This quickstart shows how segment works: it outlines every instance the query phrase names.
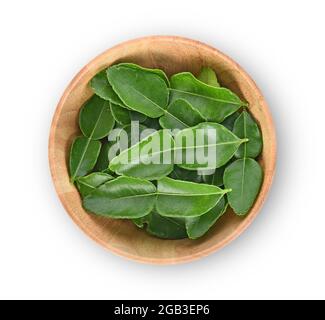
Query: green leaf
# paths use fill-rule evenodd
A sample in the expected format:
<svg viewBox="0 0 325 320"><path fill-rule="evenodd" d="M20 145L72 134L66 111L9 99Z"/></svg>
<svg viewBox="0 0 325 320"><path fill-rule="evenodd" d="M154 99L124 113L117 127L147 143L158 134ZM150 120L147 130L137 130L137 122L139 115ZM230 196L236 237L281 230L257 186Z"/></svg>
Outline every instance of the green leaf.
<svg viewBox="0 0 325 320"><path fill-rule="evenodd" d="M215 186L202 184L191 182L175 180L166 177L158 181L158 185L157 189L158 193L156 207L157 212L162 216L171 217L194 217L202 215L212 209L229 190L223 190Z"/></svg>
<svg viewBox="0 0 325 320"><path fill-rule="evenodd" d="M235 122L233 130L234 134L241 138L248 138L249 141L241 146L237 151L235 155L238 158L255 158L261 153L262 147L262 138L261 133L257 124L253 119L248 112L244 110Z"/></svg>
<svg viewBox="0 0 325 320"><path fill-rule="evenodd" d="M198 183L202 182L202 175L198 174L198 172L196 171L187 170L177 166L176 167L175 165L174 170L169 176L172 178L176 180L189 181Z"/></svg>
<svg viewBox="0 0 325 320"><path fill-rule="evenodd" d="M168 175L172 172L174 166L173 163L173 153L174 141L170 134L166 131L161 130L152 134L130 148L122 152L111 161L109 168L114 172L120 175L131 176L151 180L156 180Z"/></svg>
<svg viewBox="0 0 325 320"><path fill-rule="evenodd" d="M165 115L160 118L159 122L162 128L169 129L183 129L191 127L205 121L198 111L193 108L187 101L183 99L178 99L180 100L176 100L170 104L165 112Z"/></svg>
<svg viewBox="0 0 325 320"><path fill-rule="evenodd" d="M202 179L204 183L219 186L223 186L223 178L224 172L228 164L225 165L219 168L215 169L215 171L213 174L209 174L209 175L202 172Z"/></svg>
<svg viewBox="0 0 325 320"><path fill-rule="evenodd" d="M124 104L133 110L140 112L152 118L157 118L163 115L168 103L169 92L165 81L158 75L154 73L145 71L141 68L128 67L122 64L113 66L107 69L107 75L109 82Z"/></svg>
<svg viewBox="0 0 325 320"><path fill-rule="evenodd" d="M207 67L202 67L200 73L197 78L202 82L203 82L211 86L218 87L220 87L215 71L211 68Z"/></svg>
<svg viewBox="0 0 325 320"><path fill-rule="evenodd" d="M261 168L259 164L254 159L247 158L237 160L227 167L224 174L224 184L226 188L232 189L232 192L227 195L229 203L237 215L245 215L250 209L254 203L259 192L261 185L263 177L263 173Z"/></svg>
<svg viewBox="0 0 325 320"><path fill-rule="evenodd" d="M84 198L83 203L85 209L93 213L113 218L130 219L143 217L150 213L154 208L156 196L156 187L151 182L140 179L128 177L120 177L107 182L98 188L89 195Z"/></svg>
<svg viewBox="0 0 325 320"><path fill-rule="evenodd" d="M216 222L226 211L227 207L227 203L223 197L213 209L201 216L197 217L190 218L186 218L186 225L187 233L190 239L197 239L201 237L209 231L209 230Z"/></svg>
<svg viewBox="0 0 325 320"><path fill-rule="evenodd" d="M71 180L74 181L76 177L84 176L90 172L94 167L96 163L101 147L101 141L94 141L88 138L84 137L77 137L74 141L71 148L70 155L69 163Z"/></svg>
<svg viewBox="0 0 325 320"><path fill-rule="evenodd" d="M160 125L159 120L158 118L153 118L147 117L147 118L143 123L147 128L152 129L159 130L161 129Z"/></svg>
<svg viewBox="0 0 325 320"><path fill-rule="evenodd" d="M191 170L204 169L212 169L221 167L229 161L242 143L248 141L245 139L240 139L230 131L220 124L214 123L202 123L194 127L182 130L175 137L176 164L185 169Z"/></svg>
<svg viewBox="0 0 325 320"><path fill-rule="evenodd" d="M103 99L111 102L111 103L119 105L123 107L123 103L118 96L114 91L111 85L109 84L106 73L106 69L100 72L94 76L92 80L90 81L90 85L94 93Z"/></svg>
<svg viewBox="0 0 325 320"><path fill-rule="evenodd" d="M239 99L236 95L226 88L217 88L206 84L197 79L190 72L182 72L171 77L171 81L170 98L172 102L178 99L184 99L191 104L193 108L197 110L207 121L218 122L222 122L227 117L238 110L242 106L247 105Z"/></svg>
<svg viewBox="0 0 325 320"><path fill-rule="evenodd" d="M136 64L130 63L120 63L119 66L124 66L135 69L136 70L140 70L145 71L151 73L153 73L159 76L163 80L164 80L168 88L169 86L170 88L170 83L168 78L164 71L160 69L155 69L145 68L140 66Z"/></svg>
<svg viewBox="0 0 325 320"><path fill-rule="evenodd" d="M227 128L228 130L233 131L234 125L235 122L240 115L240 112L236 111L238 112L236 112L225 119L221 124Z"/></svg>
<svg viewBox="0 0 325 320"><path fill-rule="evenodd" d="M110 108L110 102L106 101L95 95L94 95L85 103L80 112L79 119L79 123L81 131L84 135L92 140L98 140L108 135L115 125L115 121L111 113Z"/></svg>
<svg viewBox="0 0 325 320"><path fill-rule="evenodd" d="M141 113L134 111L130 111L130 115L131 121L138 121L139 123L143 123L147 120L147 116Z"/></svg>
<svg viewBox="0 0 325 320"><path fill-rule="evenodd" d="M173 218L161 216L156 212L154 211L147 216L142 218L142 228L145 228L148 233L159 238L172 240L181 239L187 238L187 234L184 219L180 218ZM135 221L139 223L139 220ZM140 224L141 227L141 221Z"/></svg>
<svg viewBox="0 0 325 320"><path fill-rule="evenodd" d="M107 169L109 165L109 160L108 155L111 144L106 141L104 141L101 148L96 164L94 168L95 171L99 172L103 171Z"/></svg>
<svg viewBox="0 0 325 320"><path fill-rule="evenodd" d="M76 179L76 183L80 193L81 193L82 197L84 197L88 195L94 191L98 187L102 185L108 181L113 179L115 178L110 175L105 173L97 172L84 177L80 177Z"/></svg>
<svg viewBox="0 0 325 320"><path fill-rule="evenodd" d="M112 104L111 105L111 111L114 118L116 122L122 125L127 125L131 123L131 121L136 121L141 122L145 121L147 117L146 116L135 111L129 110L125 108L118 105Z"/></svg>
<svg viewBox="0 0 325 320"><path fill-rule="evenodd" d="M139 126L134 126L129 124L122 127L120 132L117 136L117 140L120 141L120 151L123 151L135 145L152 134L153 132L145 126L140 124ZM122 137L123 133L127 135L127 143L122 145Z"/></svg>

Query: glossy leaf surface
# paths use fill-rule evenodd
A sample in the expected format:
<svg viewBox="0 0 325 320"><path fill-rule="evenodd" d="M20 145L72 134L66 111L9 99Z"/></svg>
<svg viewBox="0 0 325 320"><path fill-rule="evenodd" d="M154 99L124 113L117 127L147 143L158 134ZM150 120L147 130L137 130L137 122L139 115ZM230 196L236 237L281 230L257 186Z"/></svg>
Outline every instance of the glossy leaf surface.
<svg viewBox="0 0 325 320"><path fill-rule="evenodd" d="M90 81L90 85L94 93L103 99L109 101L114 104L117 104L123 106L122 102L118 96L114 91L111 85L109 84L106 73L106 70L103 70L96 75L95 75L93 79Z"/></svg>
<svg viewBox="0 0 325 320"><path fill-rule="evenodd" d="M178 99L180 100L176 100L170 104L165 112L165 115L160 118L159 122L162 128L167 129L179 129L181 130L190 127L192 127L200 123L205 121L198 111L193 108L187 101L183 99Z"/></svg>
<svg viewBox="0 0 325 320"><path fill-rule="evenodd" d="M124 66L135 69L135 70L139 70L144 71L158 75L163 80L164 80L168 88L170 85L170 83L168 78L164 71L160 69L156 69L146 68L136 64L130 63L120 63L119 66Z"/></svg>
<svg viewBox="0 0 325 320"><path fill-rule="evenodd" d="M180 166L188 170L207 169L207 168L212 169L221 167L229 161L242 143L246 141L245 139L240 139L222 125L215 123L202 123L197 126L180 131L175 137L175 141L176 163Z"/></svg>
<svg viewBox="0 0 325 320"><path fill-rule="evenodd" d="M98 187L110 180L114 179L115 178L110 175L105 173L97 172L84 177L81 177L76 180L76 182L78 189L82 196L83 198L91 193Z"/></svg>
<svg viewBox="0 0 325 320"><path fill-rule="evenodd" d="M227 167L224 174L224 184L226 188L232 189L232 192L227 195L229 203L232 208L237 215L243 215L247 214L254 203L259 192L261 185L263 177L262 169L259 164L254 159L247 158L237 160Z"/></svg>
<svg viewBox="0 0 325 320"><path fill-rule="evenodd" d="M134 110L144 114L152 118L156 118L163 115L168 103L169 92L165 81L158 75L154 73L145 71L140 68L136 68L120 65L116 65L107 69L107 77L114 90L125 105Z"/></svg>
<svg viewBox="0 0 325 320"><path fill-rule="evenodd" d="M96 214L114 218L130 218L128 219L144 217L151 212L155 204L156 194L156 187L151 182L140 179L128 177L120 177L107 182L101 186L84 198L83 203L85 209Z"/></svg>
<svg viewBox="0 0 325 320"><path fill-rule="evenodd" d="M257 124L250 115L247 111L243 111L240 115L235 122L233 130L234 134L241 138L248 138L249 141L240 146L235 155L238 158L255 158L261 153L262 147L262 138L261 133Z"/></svg>
<svg viewBox="0 0 325 320"><path fill-rule="evenodd" d="M157 212L162 216L171 217L194 217L202 215L212 209L229 190L223 190L215 186L202 184L191 182L175 180L166 177L158 181L158 188L157 186L158 193L156 207Z"/></svg>
<svg viewBox="0 0 325 320"><path fill-rule="evenodd" d="M223 121L227 117L235 112L242 106L246 104L239 99L240 98L226 88L221 88L213 87L202 82L197 79L189 72L182 72L171 77L171 82L170 97L172 102L178 99L184 99L190 103L194 109L195 109L208 121L216 122L218 123Z"/></svg>
<svg viewBox="0 0 325 320"><path fill-rule="evenodd" d="M115 125L115 121L111 113L110 106L110 102L106 101L95 95L85 103L80 112L79 118L79 122L80 128L83 134L87 137L93 140L97 140L103 138L108 135Z"/></svg>
<svg viewBox="0 0 325 320"><path fill-rule="evenodd" d="M101 141L95 141L88 139L90 138L82 137L77 137L74 141L71 148L70 154L70 158L69 163L71 180L74 181L76 177L84 176L90 172L94 167L97 161L98 156L101 148Z"/></svg>
<svg viewBox="0 0 325 320"><path fill-rule="evenodd" d="M224 198L225 197L223 197L214 208L213 208L208 212L198 217L190 218L186 218L186 225L187 233L190 239L197 239L201 237L209 231L209 230L216 222L225 212L227 208L227 204Z"/></svg>

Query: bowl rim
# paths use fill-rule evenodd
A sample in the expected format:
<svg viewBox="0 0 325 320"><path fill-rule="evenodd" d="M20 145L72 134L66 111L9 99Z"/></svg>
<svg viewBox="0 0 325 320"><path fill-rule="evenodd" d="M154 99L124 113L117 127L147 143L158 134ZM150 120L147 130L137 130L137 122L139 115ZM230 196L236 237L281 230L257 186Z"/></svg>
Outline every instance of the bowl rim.
<svg viewBox="0 0 325 320"><path fill-rule="evenodd" d="M122 257L145 264L160 265L171 265L191 262L205 257L222 249L241 235L250 225L260 212L262 207L266 200L273 182L276 170L277 146L276 131L270 110L264 96L253 79L249 75L238 63L218 49L200 41L180 36L158 35L152 35L124 41L106 50L88 62L73 78L69 83L58 103L54 113L50 129L48 148L48 154L49 164L52 180L57 194L64 208L77 226L90 238L110 252ZM230 64L234 65L239 72L258 94L261 98L261 102L265 111L265 118L268 123L272 137L272 148L270 154L270 164L271 169L268 173L268 180L264 192L259 194L256 203L254 207L245 218L244 223L242 223L228 236L218 243L196 253L192 253L185 256L173 258L149 258L136 255L126 252L108 244L87 229L86 226L73 215L71 207L67 206L59 185L56 181L55 161L52 160L53 146L58 120L66 99L80 79L87 73L90 66L105 56L110 52L119 48L127 46L136 42L149 41L152 40L181 42L185 44L203 48L215 53L220 56Z"/></svg>

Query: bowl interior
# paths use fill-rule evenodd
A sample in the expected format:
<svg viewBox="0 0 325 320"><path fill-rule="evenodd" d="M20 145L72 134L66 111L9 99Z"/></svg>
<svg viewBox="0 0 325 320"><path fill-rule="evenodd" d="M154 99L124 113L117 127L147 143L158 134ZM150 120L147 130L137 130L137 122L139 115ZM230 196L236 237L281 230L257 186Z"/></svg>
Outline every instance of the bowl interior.
<svg viewBox="0 0 325 320"><path fill-rule="evenodd" d="M123 256L143 262L163 264L185 262L199 258L219 249L239 235L250 223L256 216L266 196L271 184L275 166L275 133L268 107L263 97L250 77L233 61L218 51L204 44L192 40L175 37L150 37L131 41L117 46L107 51L93 60L75 77L66 90L57 108L52 124L49 148L49 156L52 175L57 192L65 208L73 219L89 236L109 250ZM153 237L135 227L131 222L104 218L88 214L83 210L79 194L75 187L69 182L68 165L68 159L70 147L73 140L80 132L78 126L78 114L81 106L92 94L87 82L99 71L118 62L133 62L146 67L163 69L169 76L178 72L189 71L196 75L200 70L202 66L209 66L216 70L219 79L222 85L232 90L250 104L249 110L258 122L262 131L264 146L260 161L264 171L264 180L258 199L248 215L242 218L237 216L230 210L220 219L207 235L198 240L162 240Z"/></svg>

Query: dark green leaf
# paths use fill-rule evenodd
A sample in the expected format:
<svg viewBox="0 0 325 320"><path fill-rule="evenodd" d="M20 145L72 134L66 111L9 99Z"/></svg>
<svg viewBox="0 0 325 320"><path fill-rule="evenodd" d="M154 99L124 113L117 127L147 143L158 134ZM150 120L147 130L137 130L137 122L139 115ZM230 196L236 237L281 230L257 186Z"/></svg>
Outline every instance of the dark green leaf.
<svg viewBox="0 0 325 320"><path fill-rule="evenodd" d="M194 217L202 215L212 209L229 190L223 190L215 186L202 184L191 182L175 180L170 178L165 177L165 178L158 180L158 185L157 189L158 193L156 207L158 213L163 216L172 217Z"/></svg>
<svg viewBox="0 0 325 320"><path fill-rule="evenodd" d="M110 175L105 173L97 172L84 177L81 177L77 178L76 183L79 190L83 198L93 192L96 188L102 185L108 181L113 179L115 178Z"/></svg>
<svg viewBox="0 0 325 320"><path fill-rule="evenodd" d="M146 71L140 68L136 68L120 65L116 65L107 69L107 77L114 90L125 105L134 110L144 114L152 118L157 118L163 115L168 103L168 89L165 81L158 75L154 73Z"/></svg>
<svg viewBox="0 0 325 320"><path fill-rule="evenodd" d="M121 124L122 125L127 125L131 123L131 121L136 121L141 122L145 121L147 117L146 116L135 111L129 110L125 108L118 105L112 104L111 105L111 111L113 116L117 123Z"/></svg>
<svg viewBox="0 0 325 320"><path fill-rule="evenodd" d="M160 118L159 122L162 128L167 129L183 129L194 126L200 123L205 121L198 111L193 108L186 100L180 99L176 100L170 104L165 112L165 115Z"/></svg>
<svg viewBox="0 0 325 320"><path fill-rule="evenodd" d="M171 87L170 91L171 97L171 102L181 98L187 100L192 106L195 109L208 121L221 122L227 117L238 110L242 106L246 105L246 103L242 102L236 95L226 88L218 88L207 85L197 79L189 72L182 72L171 77Z"/></svg>
<svg viewBox="0 0 325 320"><path fill-rule="evenodd" d="M118 105L123 106L123 103L118 96L114 91L110 84L109 84L106 73L106 70L103 70L97 74L90 82L90 85L94 93L103 99L111 102Z"/></svg>
<svg viewBox="0 0 325 320"><path fill-rule="evenodd" d="M153 118L147 117L147 118L143 123L147 128L152 129L159 130L161 129L160 125L159 120L158 118Z"/></svg>
<svg viewBox="0 0 325 320"><path fill-rule="evenodd" d="M146 231L150 234L157 237L164 239L168 239L172 240L181 239L187 238L187 234L184 219L178 218L173 218L161 216L156 212L154 211L144 218L146 218L145 225L146 223Z"/></svg>
<svg viewBox="0 0 325 320"><path fill-rule="evenodd" d="M135 111L131 111L130 114L131 121L138 121L139 123L143 123L147 120L147 116L141 113Z"/></svg>
<svg viewBox="0 0 325 320"><path fill-rule="evenodd" d="M128 177L120 177L107 182L98 188L89 195L84 198L83 203L85 209L96 214L106 216L106 217L128 219L138 218L148 215L153 209L155 204L156 194L156 187L151 182L140 179Z"/></svg>
<svg viewBox="0 0 325 320"><path fill-rule="evenodd" d="M200 74L198 75L198 79L203 82L211 86L218 87L220 87L216 74L214 70L208 67L202 67Z"/></svg>
<svg viewBox="0 0 325 320"><path fill-rule="evenodd" d="M230 206L232 207L237 215L245 215L250 209L254 203L259 192L261 185L263 177L262 169L259 164L254 160L249 158L245 158L234 161L230 166L226 168L224 175L224 183L226 188L232 189L232 192L227 195Z"/></svg>
<svg viewBox="0 0 325 320"><path fill-rule="evenodd" d="M250 115L247 111L243 111L236 121L234 125L233 131L238 137L243 138L248 138L249 141L240 146L235 155L238 158L255 158L261 153L262 147L262 138L261 133L257 124Z"/></svg>
<svg viewBox="0 0 325 320"><path fill-rule="evenodd" d="M71 148L70 154L70 158L69 163L71 180L74 181L76 177L84 176L90 172L94 167L96 163L101 147L101 141L94 141L88 138L84 137L77 137L74 141Z"/></svg>
<svg viewBox="0 0 325 320"><path fill-rule="evenodd" d="M204 174L206 173L202 172L202 179L204 183L218 186L222 186L224 184L223 182L223 178L224 172L228 164L225 165L219 168L215 169L214 173L210 174Z"/></svg>
<svg viewBox="0 0 325 320"><path fill-rule="evenodd" d="M174 141L170 134L166 131L161 130L144 139L130 148L122 152L111 161L109 168L117 174L142 178L150 180L157 180L171 173L173 169L173 153Z"/></svg>
<svg viewBox="0 0 325 320"><path fill-rule="evenodd" d="M236 111L238 112L236 112L225 119L221 124L227 128L228 130L233 131L234 125L235 122L238 117L240 116L240 112Z"/></svg>
<svg viewBox="0 0 325 320"><path fill-rule="evenodd" d="M109 165L109 160L108 155L111 144L112 143L108 143L108 141L106 141L102 143L102 146L98 157L97 162L94 169L95 171L100 172L107 169Z"/></svg>
<svg viewBox="0 0 325 320"><path fill-rule="evenodd" d="M238 148L243 142L248 141L245 139L240 139L222 125L215 123L202 123L194 127L182 130L175 137L176 163L183 168L190 170L219 168L225 164L231 159Z"/></svg>
<svg viewBox="0 0 325 320"><path fill-rule="evenodd" d="M108 135L111 130L113 129L115 122L110 110L110 102L106 101L95 95L85 103L80 112L79 121L80 128L83 134L87 137L93 140L97 140L103 138Z"/></svg>
<svg viewBox="0 0 325 320"><path fill-rule="evenodd" d="M209 231L209 230L216 222L226 211L227 207L227 204L224 198L222 198L215 207L208 212L202 215L202 216L190 218L186 218L186 225L187 233L190 239L197 239L201 237Z"/></svg>
<svg viewBox="0 0 325 320"><path fill-rule="evenodd" d="M176 166L175 165L174 170L170 175L170 177L176 180L188 181L195 182L199 183L202 182L202 175L198 174L198 172L197 171L187 170Z"/></svg>

